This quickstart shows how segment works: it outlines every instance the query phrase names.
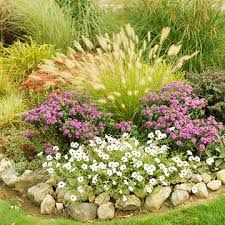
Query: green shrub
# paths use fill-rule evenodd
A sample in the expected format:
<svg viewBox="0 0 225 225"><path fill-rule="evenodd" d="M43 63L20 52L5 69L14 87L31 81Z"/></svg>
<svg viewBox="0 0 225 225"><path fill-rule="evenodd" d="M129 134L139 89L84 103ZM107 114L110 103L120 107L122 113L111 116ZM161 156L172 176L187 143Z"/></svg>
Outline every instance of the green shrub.
<svg viewBox="0 0 225 225"><path fill-rule="evenodd" d="M112 40L107 35L98 37L98 41L100 46L97 50L97 55L85 54L84 59L73 63L77 66L79 73L79 77L75 77L72 83L76 86L83 89L98 102L100 107L104 110L113 114L115 119L124 120L133 120L140 108L139 99L144 96L147 91L160 89L160 87L173 81L180 81L183 77L183 73L179 71L185 60L190 59L194 55L177 58L176 55L182 46L171 45L168 50L167 54L162 55L161 50L163 43L169 34L170 28L164 28L161 34L160 43L153 45L149 35L144 42L142 48L138 51L138 40L133 29L129 25L118 34L113 35ZM148 62L143 62L143 52L147 51L149 57ZM84 38L83 40L90 49L93 50L93 46L89 40ZM84 52L79 43L75 43L76 49L84 53Z"/></svg>
<svg viewBox="0 0 225 225"><path fill-rule="evenodd" d="M81 0L77 1L71 0L56 0L56 1L60 6L62 8L73 18L74 26L75 31L76 29L76 40L80 40L82 35L83 35L89 38L94 41L95 39L96 41L96 35L100 34L102 30L102 17L100 11L96 6L94 1L92 0Z"/></svg>
<svg viewBox="0 0 225 225"><path fill-rule="evenodd" d="M195 74L189 74L188 77L191 83L198 95L199 96L206 99L208 102L208 106L206 110L207 115L213 115L220 121L225 122L225 113L224 115L225 109L225 71L216 71L210 70L203 73Z"/></svg>
<svg viewBox="0 0 225 225"><path fill-rule="evenodd" d="M225 15L221 8L221 0L140 0L135 2L133 6L130 9L130 15L129 20L136 30L140 38L142 39L146 36L148 31L151 31L153 36L156 37L161 29L166 26L171 27L171 34L168 43L172 41L175 43L181 41L183 50L183 54L189 54L194 51L199 50L198 56L189 61L186 65L185 68L189 70L196 70L200 71L205 69L207 67L224 67L225 28L224 24L225 22Z"/></svg>
<svg viewBox="0 0 225 225"><path fill-rule="evenodd" d="M54 45L56 49L68 50L66 49L71 46L75 36L73 26L72 18L68 15L58 6L54 0L37 0L33 1L29 0L18 0L10 2L9 13L11 17L11 25L14 29L14 31L22 32L29 36L31 36L33 40L40 44L47 44Z"/></svg>
<svg viewBox="0 0 225 225"><path fill-rule="evenodd" d="M2 61L3 59L3 66L4 68L7 72L12 80L16 81L19 83L25 80L30 73L37 68L38 64L40 64L44 59L51 58L54 52L53 47L49 45L45 44L43 45L39 45L33 41L31 41L29 45L29 43L16 42L11 46L7 48L4 48L3 56Z"/></svg>

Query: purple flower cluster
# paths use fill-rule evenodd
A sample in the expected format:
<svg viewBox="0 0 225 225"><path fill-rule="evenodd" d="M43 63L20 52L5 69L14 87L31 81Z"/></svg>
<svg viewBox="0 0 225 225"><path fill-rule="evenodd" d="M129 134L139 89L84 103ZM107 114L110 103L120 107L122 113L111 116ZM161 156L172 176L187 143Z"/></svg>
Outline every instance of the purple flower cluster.
<svg viewBox="0 0 225 225"><path fill-rule="evenodd" d="M49 143L48 143L44 145L44 152L47 156L48 155L56 154L58 151L54 149L54 147Z"/></svg>
<svg viewBox="0 0 225 225"><path fill-rule="evenodd" d="M75 140L78 141L90 139L95 136L100 134L104 129L104 124L100 121L102 121L102 113L96 109L94 105L88 101L88 97L80 95L76 93L64 92L61 96L55 93L51 94L48 98L41 106L34 109L25 114L24 119L27 122L35 125L46 132L54 130L56 134L61 133L71 141Z"/></svg>
<svg viewBox="0 0 225 225"><path fill-rule="evenodd" d="M34 137L34 132L31 130L26 131L23 135L25 137L29 139L30 138Z"/></svg>
<svg viewBox="0 0 225 225"><path fill-rule="evenodd" d="M150 93L145 97L140 100L144 106L144 108L141 113L145 117L145 122L144 126L151 129L156 130L161 130L166 133L177 145L182 145L188 142L193 145L198 147L199 151L203 152L208 144L215 142L219 133L223 128L223 124L217 122L213 116L209 116L208 118L198 118L199 114L204 114L203 108L207 105L207 101L195 95L191 86L185 83L181 82L176 82L166 86L161 89L159 94Z"/></svg>
<svg viewBox="0 0 225 225"><path fill-rule="evenodd" d="M132 127L133 123L132 121L122 121L120 122L115 124L115 128L122 132L131 132Z"/></svg>

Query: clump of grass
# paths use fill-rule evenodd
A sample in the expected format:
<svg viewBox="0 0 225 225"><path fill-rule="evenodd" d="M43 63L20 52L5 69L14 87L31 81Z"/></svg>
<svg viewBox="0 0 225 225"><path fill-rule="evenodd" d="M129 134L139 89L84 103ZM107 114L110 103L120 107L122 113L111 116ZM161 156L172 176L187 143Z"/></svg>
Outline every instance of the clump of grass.
<svg viewBox="0 0 225 225"><path fill-rule="evenodd" d="M37 68L38 64L40 64L41 63L43 59L47 59L52 57L54 50L52 46L46 44L42 45L38 45L38 44L31 40L30 43L23 43L19 41L14 43L14 44L7 48L4 48L3 51L2 58L4 70L6 70L11 79L19 83L25 80L30 73Z"/></svg>
<svg viewBox="0 0 225 225"><path fill-rule="evenodd" d="M21 32L27 35L32 37L33 40L40 44L47 44L54 45L56 49L60 49L65 50L72 45L75 35L73 27L73 22L71 17L62 10L54 0L37 0L33 1L29 0L16 0L10 2L9 9L9 14L11 17L10 25L13 27L14 31Z"/></svg>
<svg viewBox="0 0 225 225"><path fill-rule="evenodd" d="M130 13L129 20L137 32L138 36L143 40L150 30L155 38L161 29L165 26L171 27L171 34L168 43L172 41L176 42L181 41L183 52L185 54L189 54L197 50L199 51L198 56L192 59L185 65L185 69L193 71L201 71L208 67L213 67L224 68L225 64L224 58L225 58L224 50L225 44L225 12L221 10L222 0L139 0L134 2L130 8Z"/></svg>
<svg viewBox="0 0 225 225"><path fill-rule="evenodd" d="M102 14L100 10L98 8L93 0L81 0L77 1L71 0L56 0L56 1L64 11L68 14L73 18L74 26L75 31L76 29L76 40L80 40L82 35L83 35L94 41L96 37L96 35L100 34L102 30Z"/></svg>
<svg viewBox="0 0 225 225"><path fill-rule="evenodd" d="M161 33L160 42L155 45L149 33L143 43L142 47L138 50L139 43L138 38L133 28L128 24L125 30L123 29L110 39L108 35L100 36L98 38L100 48L96 48L97 54L93 55L85 51L77 41L75 44L76 49L85 55L81 61L72 61L79 71L79 77L76 77L72 82L76 87L85 90L99 105L102 109L113 114L116 119L123 120L131 120L135 119L137 113L140 109L139 99L144 96L146 92L158 90L164 85L174 81L179 81L183 79L183 74L180 69L185 61L193 57L196 53L184 56L180 58L176 57L182 47L179 45L170 45L166 54L160 54L164 43L170 32L170 28L164 28ZM93 45L89 39L83 37L83 41L90 50L93 51ZM144 53L148 55L148 60L144 62Z"/></svg>

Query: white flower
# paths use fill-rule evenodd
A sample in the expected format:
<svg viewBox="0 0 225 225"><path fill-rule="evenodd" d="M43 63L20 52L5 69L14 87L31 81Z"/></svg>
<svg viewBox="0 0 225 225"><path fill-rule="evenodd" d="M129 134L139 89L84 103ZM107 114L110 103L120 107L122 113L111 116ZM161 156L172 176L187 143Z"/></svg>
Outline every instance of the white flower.
<svg viewBox="0 0 225 225"><path fill-rule="evenodd" d="M152 132L148 134L148 138L151 139L153 139L155 135L154 134L153 132Z"/></svg>
<svg viewBox="0 0 225 225"><path fill-rule="evenodd" d="M123 174L119 171L116 172L117 176L121 177L122 175Z"/></svg>
<svg viewBox="0 0 225 225"><path fill-rule="evenodd" d="M128 162L128 158L124 156L120 159L125 163Z"/></svg>
<svg viewBox="0 0 225 225"><path fill-rule="evenodd" d="M126 158L130 158L131 156L132 155L128 152L126 152L125 155Z"/></svg>
<svg viewBox="0 0 225 225"><path fill-rule="evenodd" d="M83 193L84 191L83 187L81 186L80 185L77 189L77 190L79 193Z"/></svg>
<svg viewBox="0 0 225 225"><path fill-rule="evenodd" d="M121 194L124 192L121 190L118 192Z"/></svg>
<svg viewBox="0 0 225 225"><path fill-rule="evenodd" d="M50 161L54 158L50 155L47 155L46 159L49 161Z"/></svg>
<svg viewBox="0 0 225 225"><path fill-rule="evenodd" d="M129 185L128 181L126 180L123 181L125 185Z"/></svg>
<svg viewBox="0 0 225 225"><path fill-rule="evenodd" d="M59 160L61 157L61 153L57 152L59 153L56 153L55 158L57 160Z"/></svg>
<svg viewBox="0 0 225 225"><path fill-rule="evenodd" d="M108 176L112 176L113 174L112 170L108 169L107 170L107 174Z"/></svg>
<svg viewBox="0 0 225 225"><path fill-rule="evenodd" d="M53 146L53 150L55 151L59 151L59 147L57 146Z"/></svg>
<svg viewBox="0 0 225 225"><path fill-rule="evenodd" d="M43 168L46 168L48 165L47 161L46 163L45 161L42 165Z"/></svg>
<svg viewBox="0 0 225 225"><path fill-rule="evenodd" d="M180 177L182 178L186 177L188 173L186 169L185 169L181 170L181 172L179 174Z"/></svg>
<svg viewBox="0 0 225 225"><path fill-rule="evenodd" d="M212 158L208 158L206 161L206 162L208 165L212 165L214 163L214 159Z"/></svg>
<svg viewBox="0 0 225 225"><path fill-rule="evenodd" d="M58 163L56 164L56 168L58 168L62 165L59 163Z"/></svg>
<svg viewBox="0 0 225 225"><path fill-rule="evenodd" d="M165 179L166 178L162 175L158 177L160 178L159 179L160 181L164 181Z"/></svg>
<svg viewBox="0 0 225 225"><path fill-rule="evenodd" d="M139 175L138 175L136 179L140 182L143 180L143 176Z"/></svg>
<svg viewBox="0 0 225 225"><path fill-rule="evenodd" d="M81 168L84 170L87 170L88 167L87 164L82 164Z"/></svg>
<svg viewBox="0 0 225 225"><path fill-rule="evenodd" d="M65 155L64 157L67 161L69 157L68 156L68 155Z"/></svg>
<svg viewBox="0 0 225 225"><path fill-rule="evenodd" d="M128 139L129 138L129 134L127 133L123 133L122 136L123 139Z"/></svg>
<svg viewBox="0 0 225 225"><path fill-rule="evenodd" d="M128 190L131 192L133 192L133 190L134 190L132 186L128 186Z"/></svg>
<svg viewBox="0 0 225 225"><path fill-rule="evenodd" d="M153 189L151 189L153 188L147 185L145 186L145 190L147 193L151 193Z"/></svg>
<svg viewBox="0 0 225 225"><path fill-rule="evenodd" d="M195 157L193 156L191 156L187 159L190 161L191 161L195 160Z"/></svg>
<svg viewBox="0 0 225 225"><path fill-rule="evenodd" d="M117 182L113 180L112 183L114 186L117 185Z"/></svg>
<svg viewBox="0 0 225 225"><path fill-rule="evenodd" d="M48 167L52 167L53 163L51 162L49 162L48 165Z"/></svg>
<svg viewBox="0 0 225 225"><path fill-rule="evenodd" d="M75 200L76 202L77 198L75 195L71 195L70 198L70 200L74 202Z"/></svg>
<svg viewBox="0 0 225 225"><path fill-rule="evenodd" d="M58 184L58 188L61 189L65 187L66 183L62 181L61 180Z"/></svg>
<svg viewBox="0 0 225 225"><path fill-rule="evenodd" d="M48 173L52 174L54 171L54 169L53 168L49 168L48 170L47 168Z"/></svg>
<svg viewBox="0 0 225 225"><path fill-rule="evenodd" d="M80 183L84 181L84 180L83 176L81 176L77 178L77 181Z"/></svg>
<svg viewBox="0 0 225 225"><path fill-rule="evenodd" d="M108 160L109 159L109 155L107 154L105 154L101 157L105 160Z"/></svg>
<svg viewBox="0 0 225 225"><path fill-rule="evenodd" d="M71 142L70 146L72 147L70 148L78 148L79 147L79 143L75 142Z"/></svg>
<svg viewBox="0 0 225 225"><path fill-rule="evenodd" d="M161 161L159 158L155 158L154 161L159 164Z"/></svg>
<svg viewBox="0 0 225 225"><path fill-rule="evenodd" d="M189 156L193 155L191 151L189 150L187 151L186 152L188 156Z"/></svg>
<svg viewBox="0 0 225 225"><path fill-rule="evenodd" d="M149 182L153 187L157 182L157 180L155 178L151 178L149 181Z"/></svg>
<svg viewBox="0 0 225 225"><path fill-rule="evenodd" d="M133 172L131 175L133 179L134 177L136 179L138 175L137 172Z"/></svg>
<svg viewBox="0 0 225 225"><path fill-rule="evenodd" d="M36 155L39 157L43 155L43 152L41 152Z"/></svg>
<svg viewBox="0 0 225 225"><path fill-rule="evenodd" d="M194 159L196 162L200 162L200 157L196 156L195 155Z"/></svg>
<svg viewBox="0 0 225 225"><path fill-rule="evenodd" d="M199 191L198 190L197 186L193 186L192 189L192 193L195 194Z"/></svg>
<svg viewBox="0 0 225 225"><path fill-rule="evenodd" d="M123 171L126 169L126 165L124 164L120 166L120 170Z"/></svg>

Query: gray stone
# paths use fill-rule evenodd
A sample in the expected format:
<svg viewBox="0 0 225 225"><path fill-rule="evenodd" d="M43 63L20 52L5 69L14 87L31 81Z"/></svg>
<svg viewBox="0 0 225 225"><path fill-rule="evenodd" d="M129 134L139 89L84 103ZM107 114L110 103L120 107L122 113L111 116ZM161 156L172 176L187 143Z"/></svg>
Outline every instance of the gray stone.
<svg viewBox="0 0 225 225"><path fill-rule="evenodd" d="M188 191L186 192L191 193L193 184L191 183L185 183L181 184L177 184L174 188L174 191L179 190Z"/></svg>
<svg viewBox="0 0 225 225"><path fill-rule="evenodd" d="M31 187L39 183L44 182L48 179L49 176L48 175L45 171L41 170L32 171L30 170L26 170L16 181L14 190L21 192L21 193L25 192Z"/></svg>
<svg viewBox="0 0 225 225"><path fill-rule="evenodd" d="M14 187L16 181L18 177L17 178L17 174L15 169L12 165L11 167L5 170L4 171L1 176L2 181L8 186L13 187Z"/></svg>
<svg viewBox="0 0 225 225"><path fill-rule="evenodd" d="M113 219L115 215L115 209L114 205L110 202L107 202L107 203L100 205L98 209L97 210L97 214L98 218L102 220L106 220Z"/></svg>
<svg viewBox="0 0 225 225"><path fill-rule="evenodd" d="M203 173L202 175L201 173L202 181L206 184L210 182L212 178L209 174L205 173Z"/></svg>
<svg viewBox="0 0 225 225"><path fill-rule="evenodd" d="M99 194L95 199L94 203L98 205L99 206L106 203L110 201L110 197L108 193L106 192Z"/></svg>
<svg viewBox="0 0 225 225"><path fill-rule="evenodd" d="M64 208L64 207L63 203L56 203L56 208L58 212L59 210L59 212L63 210Z"/></svg>
<svg viewBox="0 0 225 225"><path fill-rule="evenodd" d="M28 189L28 194L29 198L35 202L36 204L40 205L44 199L47 194L51 195L53 192L53 187L48 184L44 183L40 183Z"/></svg>
<svg viewBox="0 0 225 225"><path fill-rule="evenodd" d="M0 161L0 178L1 180L1 176L4 171L10 167L12 167L12 164L9 160L3 159Z"/></svg>
<svg viewBox="0 0 225 225"><path fill-rule="evenodd" d="M145 203L145 207L148 211L152 211L159 210L162 205L166 199L170 196L172 189L169 187L157 187L159 188L155 188L153 192L146 198Z"/></svg>
<svg viewBox="0 0 225 225"><path fill-rule="evenodd" d="M215 191L221 188L222 186L222 182L219 180L212 180L214 181L210 181L207 185L208 189L212 191Z"/></svg>
<svg viewBox="0 0 225 225"><path fill-rule="evenodd" d="M189 200L189 193L187 191L181 190L177 190L173 192L171 196L171 201L174 207L175 206L182 204L188 200Z"/></svg>
<svg viewBox="0 0 225 225"><path fill-rule="evenodd" d="M223 185L224 183L225 185L225 169L218 171L217 174L217 179L221 181Z"/></svg>
<svg viewBox="0 0 225 225"><path fill-rule="evenodd" d="M202 182L202 178L200 174L193 174L191 178L191 181L195 183L199 183Z"/></svg>
<svg viewBox="0 0 225 225"><path fill-rule="evenodd" d="M47 215L54 214L56 211L55 205L56 203L54 199L51 195L47 194L43 200L41 204L41 214L45 214Z"/></svg>
<svg viewBox="0 0 225 225"><path fill-rule="evenodd" d="M208 196L208 191L205 183L203 182L199 182L201 183L197 183L197 184L193 186L197 188L197 193L194 193L194 195L198 198L207 198Z"/></svg>
<svg viewBox="0 0 225 225"><path fill-rule="evenodd" d="M139 198L134 195L124 195L123 198L117 200L115 206L117 208L123 210L135 210L141 207L141 202Z"/></svg>
<svg viewBox="0 0 225 225"><path fill-rule="evenodd" d="M97 216L97 205L96 205L92 203L74 203L70 205L69 205L67 209L68 213L73 219L78 221L87 222L96 218Z"/></svg>

